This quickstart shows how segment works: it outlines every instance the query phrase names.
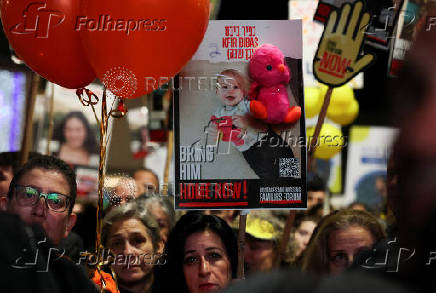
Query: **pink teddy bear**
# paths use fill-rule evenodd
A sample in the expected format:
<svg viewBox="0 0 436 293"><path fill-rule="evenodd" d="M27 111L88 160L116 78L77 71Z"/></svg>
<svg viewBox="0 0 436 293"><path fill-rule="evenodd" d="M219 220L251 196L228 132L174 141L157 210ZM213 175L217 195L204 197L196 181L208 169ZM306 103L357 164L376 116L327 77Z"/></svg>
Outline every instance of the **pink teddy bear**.
<svg viewBox="0 0 436 293"><path fill-rule="evenodd" d="M253 100L250 106L250 110L254 116L263 120L268 123L274 124L285 123L295 123L301 116L301 108L297 106L290 107L289 96L288 98L287 87L290 81L290 72L284 61L284 57L280 49L273 45L269 44L264 44L256 49L249 63L249 72L253 81L250 87L249 95Z"/></svg>

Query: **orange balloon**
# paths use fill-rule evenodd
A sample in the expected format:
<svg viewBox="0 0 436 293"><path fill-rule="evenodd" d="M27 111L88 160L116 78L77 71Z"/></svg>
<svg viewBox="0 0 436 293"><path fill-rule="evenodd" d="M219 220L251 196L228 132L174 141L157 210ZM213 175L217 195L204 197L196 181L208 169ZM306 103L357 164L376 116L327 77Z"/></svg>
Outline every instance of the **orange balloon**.
<svg viewBox="0 0 436 293"><path fill-rule="evenodd" d="M99 0L87 0L82 2L82 16L77 19L76 28L81 34L86 53L97 75L106 87L117 96L125 98L135 98L150 92L167 82L176 74L193 55L201 42L207 27L209 15L209 0L107 0L103 2Z"/></svg>
<svg viewBox="0 0 436 293"><path fill-rule="evenodd" d="M76 18L80 8L80 0L47 0L43 1L25 0L2 0L1 15L3 27L10 44L17 54L31 69L50 81L64 87L73 89L86 86L95 79L95 74L84 53L79 34L75 29Z"/></svg>

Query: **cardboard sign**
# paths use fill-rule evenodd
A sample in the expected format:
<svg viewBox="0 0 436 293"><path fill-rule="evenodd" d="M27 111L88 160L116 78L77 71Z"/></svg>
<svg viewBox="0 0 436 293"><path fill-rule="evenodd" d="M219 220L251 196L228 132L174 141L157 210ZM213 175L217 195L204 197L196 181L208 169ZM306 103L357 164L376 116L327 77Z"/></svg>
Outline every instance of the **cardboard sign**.
<svg viewBox="0 0 436 293"><path fill-rule="evenodd" d="M175 209L304 209L306 205L306 177L305 129L304 116L294 124L286 125L269 125L251 116L249 108L248 90L251 83L247 70L250 59L255 49L262 44L269 43L279 47L285 57L283 63L291 72L291 81L286 86L291 106L297 105L303 107L302 48L301 21L244 21L211 21L203 41L193 58L184 68L175 80L174 98L175 164ZM227 105L227 100L232 101L231 105Z"/></svg>
<svg viewBox="0 0 436 293"><path fill-rule="evenodd" d="M350 137L348 149L348 154L346 178L346 187L345 191L344 204L348 205L354 202L359 202L365 204L372 212L380 213L387 199L386 196L386 177L387 163L391 152L392 144L398 132L397 129L384 127L354 126L350 130Z"/></svg>
<svg viewBox="0 0 436 293"><path fill-rule="evenodd" d="M375 48L384 50L388 50L390 42L394 37L394 28L396 25L402 4L403 0L397 0L393 1L389 0L366 0L366 6L367 12L371 14L371 19L366 31L366 36L365 43ZM350 3L357 2L354 0L319 0L316 11L313 17L315 21L322 23L326 23L328 16L331 11L338 9L345 3Z"/></svg>
<svg viewBox="0 0 436 293"><path fill-rule="evenodd" d="M315 56L319 42L323 32L324 25L318 22L313 21L312 17L314 14L318 5L318 0L291 0L289 4L289 19L302 19L303 29L303 67L304 87L318 87L319 85L313 74L313 57ZM362 89L364 84L363 73L358 75L350 81L349 85L355 89Z"/></svg>
<svg viewBox="0 0 436 293"><path fill-rule="evenodd" d="M337 87L346 83L371 64L374 60L374 55L368 54L361 56L362 46L365 35L364 33L369 22L370 17L368 13L363 13L363 3L359 1L351 5L347 3L343 5L340 11L332 11L330 14L322 36L314 59L313 66L314 75L318 81L332 87Z"/></svg>

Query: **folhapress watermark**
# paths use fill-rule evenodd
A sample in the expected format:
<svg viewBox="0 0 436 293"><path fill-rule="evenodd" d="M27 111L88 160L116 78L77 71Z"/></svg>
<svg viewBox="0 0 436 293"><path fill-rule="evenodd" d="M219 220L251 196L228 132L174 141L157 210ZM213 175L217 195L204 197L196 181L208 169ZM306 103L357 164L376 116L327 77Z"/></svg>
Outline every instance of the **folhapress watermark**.
<svg viewBox="0 0 436 293"><path fill-rule="evenodd" d="M159 32L167 30L167 20L160 18L134 19L114 19L108 14L102 14L97 17L99 18L94 18L86 16L77 16L76 20L75 29L77 31L85 30L93 32L123 32L128 35L134 32Z"/></svg>
<svg viewBox="0 0 436 293"><path fill-rule="evenodd" d="M166 258L166 254L156 253L129 254L116 254L112 253L110 249L106 249L101 251L100 258L95 254L90 253L86 252L82 252L79 259L76 264L79 265L86 265L92 267L97 265L102 262L105 265L109 265L126 266L128 269L130 266L147 265L165 265L167 261Z"/></svg>
<svg viewBox="0 0 436 293"><path fill-rule="evenodd" d="M156 253L128 254L114 254L108 249L103 249L98 257L96 254L85 251L80 253L80 257L75 264L78 265L85 265L89 267L93 267L99 264L125 266L128 268L131 266L146 265L165 265L167 261L166 254ZM27 269L36 270L36 272L48 272L52 263L57 261L65 256L65 250L57 247L44 247L44 243L48 240L45 238L36 242L36 246L34 250L30 250L26 248L22 249L21 254L15 258L14 262L9 267L13 269Z"/></svg>
<svg viewBox="0 0 436 293"><path fill-rule="evenodd" d="M47 7L47 3L35 2L29 4L23 11L23 18L22 22L17 24L10 28L12 34L24 35L33 34L35 38L48 38L50 30L63 23L65 19L66 15L60 11L54 10Z"/></svg>

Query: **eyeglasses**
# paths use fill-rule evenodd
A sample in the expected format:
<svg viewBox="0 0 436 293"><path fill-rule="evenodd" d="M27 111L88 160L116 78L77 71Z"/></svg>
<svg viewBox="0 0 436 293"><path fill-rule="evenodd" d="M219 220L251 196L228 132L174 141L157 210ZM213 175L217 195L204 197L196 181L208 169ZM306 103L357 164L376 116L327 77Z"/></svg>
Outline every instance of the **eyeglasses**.
<svg viewBox="0 0 436 293"><path fill-rule="evenodd" d="M125 202L128 202L135 199L135 197L133 196L127 196L121 195L123 196L116 195L112 195L110 198L110 203L112 206L116 206L120 205Z"/></svg>
<svg viewBox="0 0 436 293"><path fill-rule="evenodd" d="M52 192L54 193L43 193L34 187L17 185L15 188L15 193L16 199L19 205L26 206L32 206L36 205L39 201L41 197L45 198L46 207L55 212L64 212L69 205L70 201L70 197L66 195L58 193Z"/></svg>

